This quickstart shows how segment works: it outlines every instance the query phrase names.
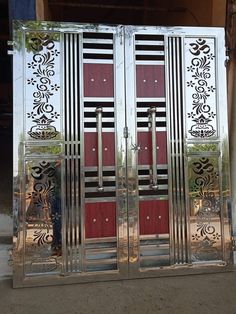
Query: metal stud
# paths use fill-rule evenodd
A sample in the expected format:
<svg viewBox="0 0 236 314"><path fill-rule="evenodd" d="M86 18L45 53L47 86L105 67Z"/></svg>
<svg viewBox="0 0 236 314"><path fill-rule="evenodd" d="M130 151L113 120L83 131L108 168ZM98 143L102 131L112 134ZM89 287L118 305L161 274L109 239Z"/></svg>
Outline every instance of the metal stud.
<svg viewBox="0 0 236 314"><path fill-rule="evenodd" d="M93 220L94 224L96 221L95 217Z"/></svg>
<svg viewBox="0 0 236 314"><path fill-rule="evenodd" d="M107 222L110 220L107 218L104 220Z"/></svg>

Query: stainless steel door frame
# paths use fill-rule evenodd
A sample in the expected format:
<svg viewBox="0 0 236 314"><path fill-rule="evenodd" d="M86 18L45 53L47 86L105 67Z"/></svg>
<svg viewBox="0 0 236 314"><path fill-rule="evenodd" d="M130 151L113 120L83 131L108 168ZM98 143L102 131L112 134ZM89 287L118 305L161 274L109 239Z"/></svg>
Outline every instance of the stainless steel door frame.
<svg viewBox="0 0 236 314"><path fill-rule="evenodd" d="M226 95L224 32L221 28L178 28L88 25L64 23L51 23L15 22L14 29L14 198L14 286L29 286L168 275L209 271L209 265L214 272L231 263L231 241L230 214L228 210L229 182ZM154 246L157 255L156 246L166 246L161 255L168 253L169 264L143 267L140 244L139 193L138 154L140 149L137 136L136 91L136 35L147 36L159 36L164 37L161 64L165 64L165 99L160 100L166 103L166 120L168 159L168 194L160 199L169 199L169 240L158 236ZM94 247L94 241L86 241L86 204L94 201L86 196L86 191L94 191L86 182L93 182L97 178L88 179L86 171L95 171L85 165L85 145L84 138L85 124L95 121L95 110L91 119L85 112L91 112L96 104L109 101L114 104L114 120L116 157L115 162L115 199L117 214L116 228L117 234L113 247ZM115 92L112 99L104 97L89 97L84 94L84 65L86 63L113 64ZM102 252L105 261L108 252L111 260L115 252L115 264L117 269L86 272L88 257L92 259ZM58 222L62 224L62 256L51 252ZM106 54L109 49L113 61L85 56ZM99 48L99 40L101 45L110 45L107 51ZM57 201L61 210L55 210ZM102 38L93 34L106 34ZM73 130L79 130L80 138ZM198 110L199 100L203 106ZM59 200L56 193L62 196Z"/></svg>

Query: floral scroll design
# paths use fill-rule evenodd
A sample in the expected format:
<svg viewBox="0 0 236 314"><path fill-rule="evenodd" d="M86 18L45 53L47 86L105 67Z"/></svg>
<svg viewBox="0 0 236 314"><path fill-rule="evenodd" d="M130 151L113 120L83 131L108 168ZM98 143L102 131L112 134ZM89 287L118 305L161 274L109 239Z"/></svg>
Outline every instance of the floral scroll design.
<svg viewBox="0 0 236 314"><path fill-rule="evenodd" d="M31 111L27 113L27 118L32 120L34 124L28 132L31 138L38 140L49 140L57 137L59 133L55 126L52 125L55 120L59 118L60 114L55 109L51 101L52 96L55 96L59 92L60 86L53 81L55 74L55 62L56 58L59 58L60 52L55 47L55 42L52 35L41 33L29 34L29 39L30 47L33 52L31 61L28 59L27 66L32 75L25 81L31 88L28 90L34 90L32 94L33 98L33 105Z"/></svg>
<svg viewBox="0 0 236 314"><path fill-rule="evenodd" d="M37 165L32 166L31 171L31 176L33 181L33 185L32 192L28 193L27 197L30 201L30 205L27 214L27 220L33 223L34 230L33 241L39 245L48 244L52 241L53 236L50 232L51 228L51 219L50 215L51 207L53 200L55 196L55 182L54 177L56 169L52 164L46 161L42 161Z"/></svg>
<svg viewBox="0 0 236 314"><path fill-rule="evenodd" d="M216 224L212 221L220 216L220 204L219 197L216 192L218 185L218 171L216 171L214 164L209 158L203 157L198 160L192 163L192 170L194 174L194 179L191 192L195 194L193 201L193 208L197 218L197 224L195 232L192 236L192 240L198 243L197 246L197 250L202 249L204 250L209 249L214 249L213 246L216 242L221 239L221 235L216 229Z"/></svg>
<svg viewBox="0 0 236 314"><path fill-rule="evenodd" d="M29 205L26 216L27 218L27 223L33 231L32 234L32 248L33 258L31 262L31 268L33 269L37 266L41 265L41 271L46 270L44 271L54 270L57 265L57 261L56 257L53 257L55 250L55 243L59 243L58 246L61 245L61 240L60 236L61 230L61 214L59 202L57 194L58 184L58 175L57 162L42 161L33 164L30 169L30 179L32 183L31 191L27 194L27 198L29 201Z"/></svg>
<svg viewBox="0 0 236 314"><path fill-rule="evenodd" d="M212 75L212 69L214 69L215 63L215 57L211 50L210 46L205 39L200 38L193 42L189 44L189 51L191 58L191 63L187 67L187 80L186 85L187 89L191 90L191 96L192 100L191 112L187 112L187 118L192 120L191 127L188 131L193 137L202 138L208 138L214 136L216 132L214 125L213 120L215 120L216 114L215 110L210 104L210 99L215 93L215 81Z"/></svg>

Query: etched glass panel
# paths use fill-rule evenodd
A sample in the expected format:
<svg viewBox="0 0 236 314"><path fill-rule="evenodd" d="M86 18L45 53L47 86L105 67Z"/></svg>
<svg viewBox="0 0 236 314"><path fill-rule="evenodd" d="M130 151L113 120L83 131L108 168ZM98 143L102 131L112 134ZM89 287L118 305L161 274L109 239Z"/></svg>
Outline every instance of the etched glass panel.
<svg viewBox="0 0 236 314"><path fill-rule="evenodd" d="M26 109L25 113L26 117L25 130L25 135L27 140L51 140L60 139L60 45L59 40L60 38L58 33L30 32L25 34L25 43L26 47L25 58L25 103Z"/></svg>
<svg viewBox="0 0 236 314"><path fill-rule="evenodd" d="M192 262L222 260L222 243L221 220L219 177L218 157L190 157L188 166L189 176L190 227L191 247L191 256Z"/></svg>
<svg viewBox="0 0 236 314"><path fill-rule="evenodd" d="M26 274L59 271L61 262L61 162L58 160L54 161L48 160L32 160L26 162L26 179L25 220L25 270Z"/></svg>
<svg viewBox="0 0 236 314"><path fill-rule="evenodd" d="M187 138L192 139L200 138L203 139L207 139L217 137L216 100L216 90L215 67L216 66L215 59L215 38L185 38L185 78L186 100L186 122Z"/></svg>

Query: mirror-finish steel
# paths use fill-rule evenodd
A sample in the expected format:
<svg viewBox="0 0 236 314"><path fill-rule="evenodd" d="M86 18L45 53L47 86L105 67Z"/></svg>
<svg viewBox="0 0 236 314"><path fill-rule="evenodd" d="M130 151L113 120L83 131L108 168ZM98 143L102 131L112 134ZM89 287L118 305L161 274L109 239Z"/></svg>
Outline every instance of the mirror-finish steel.
<svg viewBox="0 0 236 314"><path fill-rule="evenodd" d="M232 253L229 205L229 161L228 152L224 37L223 30L218 28L179 28L89 25L65 23L36 22L16 22L14 24L13 52L14 76L14 287L105 280L222 270L219 266L230 266ZM150 176L153 186L159 188L150 188Z"/></svg>

